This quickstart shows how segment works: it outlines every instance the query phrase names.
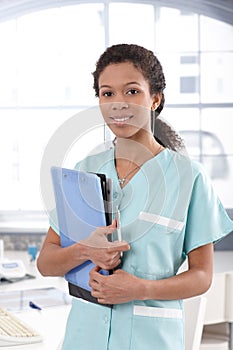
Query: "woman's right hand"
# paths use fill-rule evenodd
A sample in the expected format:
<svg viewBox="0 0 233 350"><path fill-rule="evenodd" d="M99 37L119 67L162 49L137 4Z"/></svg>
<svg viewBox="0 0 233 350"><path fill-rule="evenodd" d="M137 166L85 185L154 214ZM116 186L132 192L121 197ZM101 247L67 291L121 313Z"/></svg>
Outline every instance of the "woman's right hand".
<svg viewBox="0 0 233 350"><path fill-rule="evenodd" d="M120 264L121 260L121 252L130 250L130 245L125 241L117 241L111 242L107 240L107 235L112 234L116 229L116 222L114 219L113 224L105 227L99 227L87 238L77 243L83 246L82 253L83 251L83 256L86 260L90 260L96 265L103 269L108 269L106 270L112 269L116 267Z"/></svg>

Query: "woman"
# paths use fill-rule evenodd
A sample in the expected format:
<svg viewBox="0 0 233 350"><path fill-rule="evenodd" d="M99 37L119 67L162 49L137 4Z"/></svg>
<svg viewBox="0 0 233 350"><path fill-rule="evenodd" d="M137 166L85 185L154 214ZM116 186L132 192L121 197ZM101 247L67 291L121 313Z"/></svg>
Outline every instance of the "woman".
<svg viewBox="0 0 233 350"><path fill-rule="evenodd" d="M107 242L106 235L115 231L116 225L114 220L111 226L99 228L86 240L79 242L68 248L61 249L59 235L54 225L50 228L38 259L38 268L43 275L63 275L72 268L89 259L97 265L91 272L89 283L92 289L92 295L97 298L100 304L113 304L112 308L87 302L80 299L74 299L67 325L63 349L96 350L150 350L154 349L165 350L184 350L182 299L205 293L211 285L213 265L213 243L233 230L233 226L200 164L192 162L186 157L175 151L182 146L182 142L170 128L157 117L163 109L165 81L161 65L152 52L142 47L135 45L119 44L109 48L99 57L94 74L94 89L105 121L115 136L114 147L99 154L90 156L77 164L76 168L81 170L104 173L113 180L113 208L120 207L123 243ZM186 257L188 258L188 271L176 274ZM99 273L100 268L114 269L114 273L105 277Z"/></svg>

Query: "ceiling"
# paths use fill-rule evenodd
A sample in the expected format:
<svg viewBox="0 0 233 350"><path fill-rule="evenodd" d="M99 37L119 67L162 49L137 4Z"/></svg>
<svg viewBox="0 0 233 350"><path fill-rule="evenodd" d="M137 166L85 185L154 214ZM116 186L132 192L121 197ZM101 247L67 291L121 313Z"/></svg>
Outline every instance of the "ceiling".
<svg viewBox="0 0 233 350"><path fill-rule="evenodd" d="M165 0L154 0L154 3L159 5L172 7L181 9L211 17L225 22L233 25L233 0ZM0 0L0 20L4 20L12 18L16 16L24 14L30 12L47 8L56 7L78 3L93 2L98 2L98 0L90 0L84 1L80 0ZM140 2L151 3L151 1L145 1L141 0ZM110 0L103 0L103 2L108 3ZM128 0L128 1L136 3L138 1Z"/></svg>

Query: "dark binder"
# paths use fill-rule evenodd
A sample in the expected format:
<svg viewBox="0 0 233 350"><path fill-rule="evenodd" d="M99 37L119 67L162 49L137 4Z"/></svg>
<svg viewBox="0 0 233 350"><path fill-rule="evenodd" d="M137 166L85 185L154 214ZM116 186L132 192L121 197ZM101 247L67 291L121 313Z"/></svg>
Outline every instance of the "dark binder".
<svg viewBox="0 0 233 350"><path fill-rule="evenodd" d="M58 167L52 167L51 172L54 191L60 236L62 248L69 246L80 240L87 238L97 227L111 224L112 220L112 186L111 179L106 178L105 174L98 174ZM89 285L89 272L95 266L90 260L69 271L64 277L68 281L70 295L84 299L91 302L98 303L98 300L91 295L91 289ZM100 273L108 275L112 271L101 270Z"/></svg>

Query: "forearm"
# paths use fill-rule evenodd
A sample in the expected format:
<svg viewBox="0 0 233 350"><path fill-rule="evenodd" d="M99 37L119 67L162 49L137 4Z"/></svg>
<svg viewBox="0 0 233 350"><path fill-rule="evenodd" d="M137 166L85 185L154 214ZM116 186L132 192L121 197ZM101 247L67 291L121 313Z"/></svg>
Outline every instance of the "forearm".
<svg viewBox="0 0 233 350"><path fill-rule="evenodd" d="M175 276L166 279L156 280L141 280L139 283L140 286L138 299L145 300L153 299L160 300L172 300L183 299L191 297L202 294L208 290L211 284L212 279L212 275L202 270L194 269L179 274Z"/></svg>
<svg viewBox="0 0 233 350"><path fill-rule="evenodd" d="M96 229L88 238L88 239L80 241L68 247L62 248L59 235L51 228L49 229L37 261L37 266L42 275L47 276L62 276L70 270L88 260L90 260L96 265L108 270L114 268L120 264L120 253L129 249L129 245L125 241L117 242L109 242L106 237L106 234L111 233L115 230L115 225Z"/></svg>
<svg viewBox="0 0 233 350"><path fill-rule="evenodd" d="M100 303L118 304L134 300L174 300L183 299L204 293L209 287L211 283L211 275L204 270L198 269L193 269L170 278L159 280L147 280L137 277L122 270L116 270L111 276L103 276L98 273L98 269L93 269L90 274L90 285L92 288L92 295L98 299Z"/></svg>
<svg viewBox="0 0 233 350"><path fill-rule="evenodd" d="M116 270L112 275L104 276L98 273L98 269L93 269L90 274L90 285L92 288L92 295L98 299L100 303L116 304L123 303L134 300L174 300L187 298L204 293L210 286L212 281L213 267L213 244L211 243L189 252L188 257L188 270L175 276L159 280L148 280L140 278L121 269Z"/></svg>
<svg viewBox="0 0 233 350"><path fill-rule="evenodd" d="M63 248L56 244L52 243L48 243L44 249L42 249L37 261L37 266L42 275L47 276L62 276L73 268L81 264L86 260L82 257L83 253L83 248L80 244L75 244L69 247Z"/></svg>
<svg viewBox="0 0 233 350"><path fill-rule="evenodd" d="M142 299L148 299L167 300L182 299L191 297L202 294L208 290L210 286L212 281L213 271L213 244L209 242L209 244L202 246L191 251L188 255L188 270L170 278L152 281L141 280L139 283L142 287L139 297Z"/></svg>

